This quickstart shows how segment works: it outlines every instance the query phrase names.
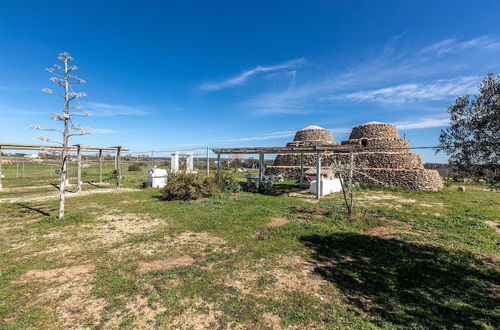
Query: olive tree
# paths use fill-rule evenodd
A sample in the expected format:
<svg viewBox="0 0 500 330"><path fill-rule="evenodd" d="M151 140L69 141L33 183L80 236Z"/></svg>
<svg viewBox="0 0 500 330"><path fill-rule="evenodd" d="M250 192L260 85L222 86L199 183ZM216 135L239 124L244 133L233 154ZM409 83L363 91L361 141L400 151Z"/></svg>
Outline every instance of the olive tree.
<svg viewBox="0 0 500 330"><path fill-rule="evenodd" d="M62 111L53 114L50 118L56 121L62 122L62 129L44 128L37 124L32 126L33 129L60 133L60 139L53 140L47 136L39 136L38 138L44 141L56 143L62 145L62 157L60 175L60 202L58 218L61 219L64 217L65 203L65 190L68 167L69 156L68 147L72 137L90 134L88 128L81 126L73 121L75 117L88 117L89 113L75 113L72 109L81 109L81 105L74 105L73 101L87 95L83 92L74 92L72 85L82 84L86 82L72 73L79 68L69 63L74 59L69 53L63 52L58 55L59 64L55 64L52 68L45 69L53 76L49 79L62 89L60 93L48 88L42 89L43 92L60 97L64 100Z"/></svg>
<svg viewBox="0 0 500 330"><path fill-rule="evenodd" d="M498 153L500 146L500 76L490 73L483 80L479 86L479 94L474 96L459 96L447 110L450 115L450 126L441 131L438 150L450 155L449 161L455 175L462 178L467 177L486 180L491 188L497 188L500 181L500 159Z"/></svg>

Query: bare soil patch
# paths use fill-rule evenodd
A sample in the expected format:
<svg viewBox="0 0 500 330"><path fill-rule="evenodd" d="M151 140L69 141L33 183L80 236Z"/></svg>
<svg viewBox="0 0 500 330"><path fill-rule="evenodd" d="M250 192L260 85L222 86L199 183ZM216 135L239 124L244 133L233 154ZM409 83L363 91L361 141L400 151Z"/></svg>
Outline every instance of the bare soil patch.
<svg viewBox="0 0 500 330"><path fill-rule="evenodd" d="M285 218L279 217L273 217L269 223L266 225L269 227L277 227L282 226L291 222L291 221Z"/></svg>
<svg viewBox="0 0 500 330"><path fill-rule="evenodd" d="M484 220L483 222L492 228L495 229L496 234L500 234L500 228L498 224L494 221L490 220Z"/></svg>
<svg viewBox="0 0 500 330"><path fill-rule="evenodd" d="M159 219L144 217L142 215L132 214L104 214L97 219L101 221L97 225L93 224L88 232L82 232L80 235L82 239L86 239L90 238L97 241L102 245L109 245L126 240L132 236L147 233L153 230L160 225L165 224L165 221Z"/></svg>
<svg viewBox="0 0 500 330"><path fill-rule="evenodd" d="M55 199L59 199L59 191L48 193L46 192L41 196L18 197L12 198L1 198L0 203L11 203L28 202L43 201ZM108 189L85 190L79 193L65 193L66 198L70 198L75 197L95 194L108 193L121 193L135 191L140 191L139 189L125 188L116 189L110 188L106 188Z"/></svg>
<svg viewBox="0 0 500 330"><path fill-rule="evenodd" d="M38 270L36 269L28 271L19 277L16 281L19 282L50 282L54 281L61 282L78 279L87 274L95 268L91 265L80 265L78 266L64 267L45 270Z"/></svg>
<svg viewBox="0 0 500 330"><path fill-rule="evenodd" d="M194 263L196 261L192 257L188 256L182 256L178 257L174 257L170 258L147 261L139 263L138 273L142 274L151 271L158 270L162 270L182 266L188 266Z"/></svg>
<svg viewBox="0 0 500 330"><path fill-rule="evenodd" d="M255 264L246 266L241 266L239 270L229 274L224 284L235 288L242 293L260 297L274 298L283 296L290 292L299 291L318 298L322 300L332 299L333 296L330 291L331 287L328 281L313 272L317 265L308 262L297 256L283 256L278 259L263 259L259 262Z"/></svg>
<svg viewBox="0 0 500 330"><path fill-rule="evenodd" d="M359 201L372 201L387 200L391 200L402 203L414 203L418 202L414 199L406 199L399 196L392 195L386 194L374 194L376 193L369 195L365 195L355 198Z"/></svg>
<svg viewBox="0 0 500 330"><path fill-rule="evenodd" d="M148 241L136 243L127 243L117 247L109 251L112 255L119 257L129 257L133 255L136 257L146 257L156 255L162 255L166 252L170 253L177 252L177 255L190 251L194 253L199 253L207 249L210 249L210 253L223 251L229 248L225 240L221 238L211 235L205 232L196 232L186 231L181 233L172 235L167 235L160 240Z"/></svg>
<svg viewBox="0 0 500 330"><path fill-rule="evenodd" d="M326 217L325 211L319 208L318 208L293 207L291 211L296 218L300 220L310 221L315 220L322 219Z"/></svg>
<svg viewBox="0 0 500 330"><path fill-rule="evenodd" d="M278 316L271 313L265 313L261 315L263 316L262 317L267 326L271 328L271 329L280 330L285 328L281 327L281 318Z"/></svg>

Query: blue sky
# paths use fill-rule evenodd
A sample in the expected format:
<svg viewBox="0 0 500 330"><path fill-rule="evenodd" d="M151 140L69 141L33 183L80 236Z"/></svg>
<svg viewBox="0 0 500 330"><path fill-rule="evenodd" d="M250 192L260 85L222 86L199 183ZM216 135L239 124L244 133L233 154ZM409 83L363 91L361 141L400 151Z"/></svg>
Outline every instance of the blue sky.
<svg viewBox="0 0 500 330"><path fill-rule="evenodd" d="M475 93L478 81L489 72L500 73L500 1L253 1L249 2L233 1L10 1L0 0L0 141L30 143L38 143L38 132L28 128L34 123L48 128L58 124L48 118L61 108L58 98L40 92L42 88L53 87L45 68L56 62L57 53L70 51L80 69L78 74L88 82L79 89L89 94L79 102L94 115L79 122L93 130L94 134L77 139L73 142L100 146L123 145L135 151L181 149L196 146L260 146L283 145L293 137L294 131L308 125L319 125L333 130L336 142L347 139L351 127L369 121L396 123L401 133L406 132L412 146L436 145L440 129L447 124L446 107L459 95ZM431 151L418 151L426 161L445 161L445 156L434 156Z"/></svg>

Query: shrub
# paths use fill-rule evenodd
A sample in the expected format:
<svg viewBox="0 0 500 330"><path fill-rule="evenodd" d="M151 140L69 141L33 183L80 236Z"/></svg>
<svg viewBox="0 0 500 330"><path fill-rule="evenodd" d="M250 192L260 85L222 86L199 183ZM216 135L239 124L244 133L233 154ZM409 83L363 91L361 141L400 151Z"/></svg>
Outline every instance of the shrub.
<svg viewBox="0 0 500 330"><path fill-rule="evenodd" d="M137 163L133 163L128 166L128 171L140 171L141 169L141 165Z"/></svg>
<svg viewBox="0 0 500 330"><path fill-rule="evenodd" d="M241 183L237 181L234 177L227 173L221 173L217 175L215 179L216 179L219 185L220 190L225 193L237 193L242 191Z"/></svg>
<svg viewBox="0 0 500 330"><path fill-rule="evenodd" d="M160 190L161 195L161 199L170 201L175 200L195 200L201 198L210 197L220 192L215 180L211 177L202 178L195 174L176 173L169 176L168 183L164 188Z"/></svg>

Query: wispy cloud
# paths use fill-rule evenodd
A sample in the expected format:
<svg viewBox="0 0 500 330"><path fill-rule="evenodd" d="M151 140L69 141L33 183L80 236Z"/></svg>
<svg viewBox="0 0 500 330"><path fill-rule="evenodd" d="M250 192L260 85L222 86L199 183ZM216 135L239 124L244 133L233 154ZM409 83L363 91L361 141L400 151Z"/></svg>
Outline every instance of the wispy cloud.
<svg viewBox="0 0 500 330"><path fill-rule="evenodd" d="M0 90L13 91L39 91L42 89L38 88L30 88L26 87L10 86L0 86Z"/></svg>
<svg viewBox="0 0 500 330"><path fill-rule="evenodd" d="M299 68L294 72L293 83L279 87L274 84L268 89L241 102L241 108L258 115L281 115L285 114L306 115L313 113L328 113L335 109L336 101L348 100L358 102L362 101L383 104L401 104L408 102L413 105L450 99L458 95L474 93L479 82L479 78L473 75L478 72L484 73L500 69L500 65L491 59L493 52L500 52L500 42L491 37L481 36L470 40L446 39L416 50L407 46L397 46L402 42L397 38L392 39L379 55L360 62L356 65L336 72L313 75ZM468 50L468 56L458 56L459 51ZM458 77L444 80L440 77ZM444 54L450 55L445 58Z"/></svg>
<svg viewBox="0 0 500 330"><path fill-rule="evenodd" d="M220 90L233 87L244 84L248 79L260 73L273 72L293 68L298 66L305 62L303 58L302 58L292 60L279 64L271 66L257 66L250 70L242 72L240 75L221 81L217 82L210 82L202 84L200 87L201 90L209 91L213 91Z"/></svg>
<svg viewBox="0 0 500 330"><path fill-rule="evenodd" d="M402 121L393 123L399 129L403 130L420 129L440 127L444 127L449 125L449 118L425 118L421 119Z"/></svg>
<svg viewBox="0 0 500 330"><path fill-rule="evenodd" d="M341 99L359 102L373 102L398 104L412 102L419 102L433 100L441 100L460 95L467 94L471 94L477 91L477 87L480 81L480 77L474 76L467 76L454 79L444 80L439 80L428 83L415 83L403 84L372 90L364 90L351 93L330 96L322 99L325 100L336 100Z"/></svg>
<svg viewBox="0 0 500 330"><path fill-rule="evenodd" d="M92 127L88 129L90 129L91 133L96 134L116 134L120 132L118 131L113 129L101 128L92 128Z"/></svg>
<svg viewBox="0 0 500 330"><path fill-rule="evenodd" d="M481 36L479 37L464 41L460 41L453 38L446 39L425 47L421 51L421 53L428 54L432 54L438 57L443 55L457 53L469 49L473 48L483 50L491 50L500 49L500 41L491 38L487 36Z"/></svg>
<svg viewBox="0 0 500 330"><path fill-rule="evenodd" d="M91 111L93 116L101 117L120 116L143 116L151 114L154 110L152 108L143 106L132 106L126 105L112 104L93 102L86 102L85 105L85 109Z"/></svg>
<svg viewBox="0 0 500 330"><path fill-rule="evenodd" d="M266 133L259 135L255 136L238 138L224 140L221 142L239 142L252 141L269 140L287 138L294 136L295 132L296 131L282 131L280 132L276 132Z"/></svg>

